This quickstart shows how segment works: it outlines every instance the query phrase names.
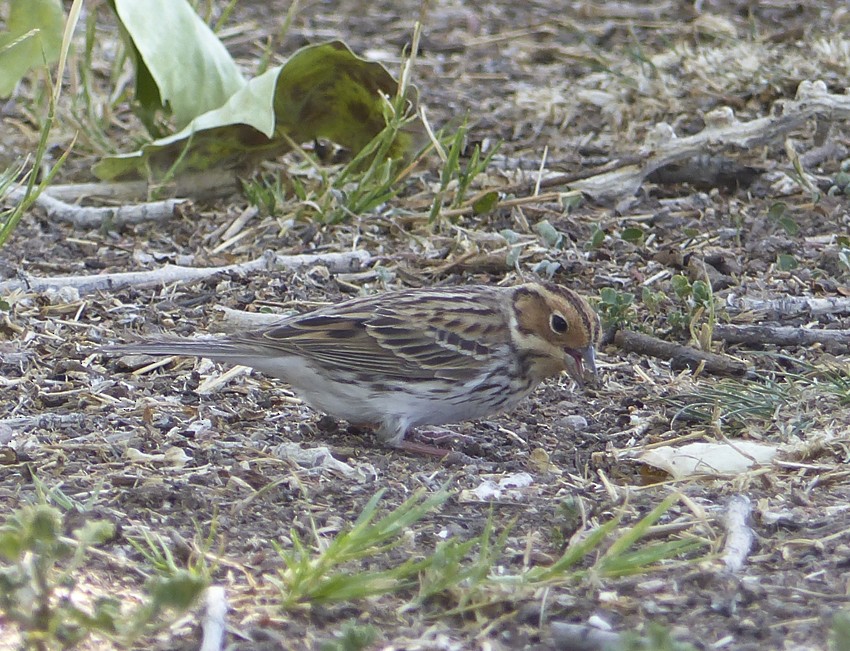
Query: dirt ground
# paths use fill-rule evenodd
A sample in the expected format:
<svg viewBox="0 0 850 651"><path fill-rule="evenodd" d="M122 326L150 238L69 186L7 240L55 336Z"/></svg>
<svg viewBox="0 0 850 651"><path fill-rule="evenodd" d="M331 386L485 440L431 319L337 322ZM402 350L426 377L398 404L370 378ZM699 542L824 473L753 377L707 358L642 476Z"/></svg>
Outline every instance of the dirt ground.
<svg viewBox="0 0 850 651"><path fill-rule="evenodd" d="M847 194L827 192L848 153L848 125L838 117L809 123L789 136L796 153L827 152L803 162L818 188L796 186L785 136L757 149L723 153L653 176L632 196L566 206L551 198L432 225L409 210L412 200L438 180L438 160L430 161L388 207L332 227L259 213L246 237L220 250L223 230L248 206L244 197L193 205L167 223L85 230L50 221L38 209L27 215L0 254L0 279L145 270L170 262L193 266L223 265L255 259L265 251L297 253L367 250L377 262L360 273L334 275L319 267L295 273L221 275L203 281L66 297L24 292L5 298L12 307L0 317L0 438L14 452L0 472L0 505L9 510L34 499L30 472L120 527L119 536L86 569L86 590L136 596L142 579L126 562L142 562L124 536L157 532L188 557L192 541L216 519L220 560L212 581L227 588L235 649L317 649L351 620L377 627L376 649L559 649L551 623L605 621L616 631L644 631L654 621L699 649L825 649L833 615L848 608L850 543L847 407L841 400L816 393L781 402L765 417L740 422L676 419L675 396L717 385L719 377L673 369L666 360L625 352L610 340L600 350L600 386L579 391L565 379L545 384L512 413L452 427L460 436L450 445L470 458L452 463L381 449L370 434L332 423L297 403L285 385L256 373L239 373L205 394L197 388L229 370L206 361L179 359L140 375L125 361L92 353L94 347L160 329L183 335L219 331L220 307L287 312L393 287L516 282L551 269L555 280L594 297L605 287L637 296L624 325L676 343L693 344L687 327L669 317L682 308L670 280L707 262L715 298L846 297L850 288L850 267L841 255L849 235ZM726 1L645 3L446 1L428 6L414 81L434 126L471 118L470 144L504 144L476 188L534 182L544 157L547 171L579 175L622 157L637 156L657 124L667 122L680 138L701 131L706 113L728 105L742 122L768 115L777 99L792 99L801 81L821 79L833 94L850 87L850 12L845 2ZM383 509L396 507L418 489L434 490L445 483L457 494L420 524L401 548L370 562L390 564L430 552L446 536L478 536L491 514L498 533L515 521L494 571L506 573L557 559L572 536L619 513L631 525L674 490L684 495L660 523L709 543L691 562L673 562L629 578L596 577L503 599L475 613L446 615L453 597L406 610L412 591L337 605L280 610L270 578L283 566L270 541L288 546L293 530L304 540L328 539L351 523L375 491L384 488ZM805 459L728 477L672 480L621 457L623 450L685 438L711 440L721 436L784 444L827 430L834 435ZM421 8L418 2L360 2L304 3L277 51L282 57L305 44L339 37L357 53L372 53L394 71ZM255 67L267 38L277 33L289 5L245 0L237 5L225 43L248 71ZM826 361L843 370L846 351L809 347L735 346L716 341L713 349L743 358L766 377ZM756 544L739 573L727 573L715 556L724 545L723 506L737 493L751 498ZM286 442L326 447L356 471L350 475L298 466L273 452ZM6 154L31 152L36 136L21 102L0 127ZM197 649L197 618L186 618L138 648ZM530 485L495 499L467 499L461 492L517 473L530 473ZM850 315L797 313L769 321L819 329L847 329ZM82 147L63 169L61 182L86 182L98 152ZM109 131L117 149L130 149L129 116ZM557 247L543 242L535 225L545 219L564 237ZM502 230L517 232L525 247L514 265ZM745 323L768 318L721 312L718 320ZM55 132L57 146L71 142L70 120ZM176 448L186 453L177 463L160 456ZM116 35L104 16L104 38ZM582 517L564 515L578 503Z"/></svg>

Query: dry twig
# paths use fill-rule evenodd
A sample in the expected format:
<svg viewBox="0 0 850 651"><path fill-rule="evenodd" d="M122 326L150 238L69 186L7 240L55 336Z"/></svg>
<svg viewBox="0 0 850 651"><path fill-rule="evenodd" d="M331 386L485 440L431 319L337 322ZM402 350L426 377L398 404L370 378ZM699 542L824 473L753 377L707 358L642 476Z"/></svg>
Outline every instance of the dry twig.
<svg viewBox="0 0 850 651"><path fill-rule="evenodd" d="M42 292L70 287L84 293L130 286L139 287L152 286L203 279L218 274L245 274L258 271L283 269L291 271L321 265L333 273L354 271L369 263L372 259L368 251L359 250L341 253L279 255L269 251L259 258L243 263L206 268L188 267L167 264L158 269L149 271L77 276L34 277L26 276L21 279L10 280L0 283L0 293L16 291Z"/></svg>
<svg viewBox="0 0 850 651"><path fill-rule="evenodd" d="M751 549L754 538L754 534L748 523L752 508L750 499L743 495L735 495L728 501L724 522L727 532L727 536L722 558L728 571L735 573L741 570Z"/></svg>
<svg viewBox="0 0 850 651"><path fill-rule="evenodd" d="M773 344L779 346L809 346L817 344L825 344L834 352L846 352L850 347L850 330L834 330L812 329L800 327L771 325L753 325L717 324L713 331L713 338L731 343L753 345Z"/></svg>
<svg viewBox="0 0 850 651"><path fill-rule="evenodd" d="M702 365L704 371L713 374L731 376L741 376L746 374L750 368L745 362L723 355L698 350L688 346L669 342L647 335L625 330L618 330L614 337L614 342L622 349L627 352L632 352L670 360L672 368L677 369L690 368L695 370Z"/></svg>

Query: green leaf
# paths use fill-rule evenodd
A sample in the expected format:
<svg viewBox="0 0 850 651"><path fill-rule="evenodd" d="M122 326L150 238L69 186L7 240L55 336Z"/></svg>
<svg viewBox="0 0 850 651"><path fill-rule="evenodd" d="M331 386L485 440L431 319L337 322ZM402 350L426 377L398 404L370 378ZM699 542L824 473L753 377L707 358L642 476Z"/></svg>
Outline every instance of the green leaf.
<svg viewBox="0 0 850 651"><path fill-rule="evenodd" d="M8 561L14 561L18 559L20 555L24 552L26 548L22 539L20 531L9 528L0 533L0 557L4 558Z"/></svg>
<svg viewBox="0 0 850 651"><path fill-rule="evenodd" d="M777 221L783 217L786 213L787 205L783 202L774 202L769 208L767 213L769 218L773 220Z"/></svg>
<svg viewBox="0 0 850 651"><path fill-rule="evenodd" d="M154 141L136 152L105 158L94 166L93 171L99 178L107 180L133 173L153 172L154 176L164 174L180 156L179 171L238 166L277 156L290 150L292 145L323 137L359 153L386 125L386 97L396 93L397 83L382 65L357 57L341 40L323 44L308 46L296 52L283 66L272 69L248 82L220 107L197 117L180 132ZM389 154L393 158L400 158L413 149L415 133L401 132Z"/></svg>
<svg viewBox="0 0 850 651"><path fill-rule="evenodd" d="M105 520L92 520L84 522L83 527L73 530L74 537L81 543L85 545L100 545L114 538L116 533L116 528L114 524Z"/></svg>
<svg viewBox="0 0 850 651"><path fill-rule="evenodd" d="M475 216L488 213L494 209L498 203L499 196L497 191L490 191L485 193L475 200L472 205L473 213Z"/></svg>
<svg viewBox="0 0 850 651"><path fill-rule="evenodd" d="M693 281L691 288L692 296L696 304L707 308L711 305L713 294L710 286L704 281L700 280Z"/></svg>
<svg viewBox="0 0 850 651"><path fill-rule="evenodd" d="M799 226L796 221L795 221L789 217L784 217L779 220L780 224L788 236L795 236L799 231Z"/></svg>
<svg viewBox="0 0 850 651"><path fill-rule="evenodd" d="M612 288L606 287L600 290L600 297L603 304L610 305L617 305L619 301L618 296L619 293Z"/></svg>
<svg viewBox="0 0 850 651"><path fill-rule="evenodd" d="M544 220L537 223L534 228L547 245L552 248L560 248L563 240L563 235L556 230L548 220Z"/></svg>
<svg viewBox="0 0 850 651"><path fill-rule="evenodd" d="M561 557L548 567L539 566L530 568L525 574L526 580L543 582L566 574L572 567L590 553L597 550L605 539L618 525L622 516L618 515L607 522L591 530L585 538L579 542L568 547L564 552Z"/></svg>
<svg viewBox="0 0 850 651"><path fill-rule="evenodd" d="M520 235L511 229L503 229L498 232L509 244L514 244L518 242L520 238Z"/></svg>
<svg viewBox="0 0 850 651"><path fill-rule="evenodd" d="M692 291L691 285L687 277L678 274L671 277L671 284L675 293L679 299L684 299L691 295Z"/></svg>
<svg viewBox="0 0 850 651"><path fill-rule="evenodd" d="M102 631L108 634L114 634L118 632L118 623L125 621L122 617L121 608L121 602L116 598L109 596L98 597L95 602L94 607L94 612L91 614L76 608L67 613L79 624L86 629Z"/></svg>
<svg viewBox="0 0 850 651"><path fill-rule="evenodd" d="M512 267L516 267L519 261L522 252L523 246L521 245L513 245L510 249L506 258L506 262L507 266Z"/></svg>
<svg viewBox="0 0 850 651"><path fill-rule="evenodd" d="M644 232L642 228L636 227L627 227L621 231L621 238L625 241L632 243L638 243L642 241L644 237Z"/></svg>
<svg viewBox="0 0 850 651"><path fill-rule="evenodd" d="M603 244L605 237L605 232L597 225L591 236L589 247L593 249L599 248Z"/></svg>
<svg viewBox="0 0 850 651"><path fill-rule="evenodd" d="M27 536L36 541L51 543L55 542L60 534L62 525L62 516L58 510L48 505L36 505L26 512Z"/></svg>
<svg viewBox="0 0 850 651"><path fill-rule="evenodd" d="M208 582L205 578L186 570L178 570L174 575L167 577L154 577L148 586L153 603L159 608L170 607L181 611L190 607L206 587Z"/></svg>
<svg viewBox="0 0 850 651"><path fill-rule="evenodd" d="M774 202L769 208L767 213L769 218L777 222L789 236L795 236L799 231L799 225L788 215L786 203L782 202Z"/></svg>
<svg viewBox="0 0 850 651"><path fill-rule="evenodd" d="M17 84L31 68L55 62L58 58L64 26L64 15L61 2L57 0L10 0L7 26L7 31L0 33L0 97L9 97Z"/></svg>
<svg viewBox="0 0 850 651"><path fill-rule="evenodd" d="M336 639L323 642L320 648L321 651L360 651L372 647L377 639L378 635L378 629L371 625L367 624L360 624L354 619L344 623Z"/></svg>
<svg viewBox="0 0 850 651"><path fill-rule="evenodd" d="M246 84L238 67L222 43L185 0L113 0L115 9L136 56L137 78L136 98L140 103L143 115L152 116L165 107L172 113L179 129L184 127L196 117L221 106ZM146 120L150 131L153 120Z"/></svg>
<svg viewBox="0 0 850 651"><path fill-rule="evenodd" d="M541 277L551 279L561 266L560 262L545 259L533 266L534 273Z"/></svg>
<svg viewBox="0 0 850 651"><path fill-rule="evenodd" d="M850 613L843 611L839 611L834 614L830 634L830 648L833 651L850 651Z"/></svg>
<svg viewBox="0 0 850 651"><path fill-rule="evenodd" d="M777 268L783 271L789 271L795 269L800 265L794 256L789 254L779 254L777 257Z"/></svg>

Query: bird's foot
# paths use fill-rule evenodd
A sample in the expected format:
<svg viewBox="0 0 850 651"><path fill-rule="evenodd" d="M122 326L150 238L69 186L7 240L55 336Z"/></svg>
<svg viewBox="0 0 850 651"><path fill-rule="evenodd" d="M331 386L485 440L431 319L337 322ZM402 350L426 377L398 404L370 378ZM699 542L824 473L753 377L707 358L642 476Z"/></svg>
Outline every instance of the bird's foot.
<svg viewBox="0 0 850 651"><path fill-rule="evenodd" d="M414 430L417 437L429 441L430 443L438 445L450 440L460 440L468 443L475 440L475 437L468 435L459 433L445 428L437 427L428 427Z"/></svg>
<svg viewBox="0 0 850 651"><path fill-rule="evenodd" d="M397 449L413 454L439 457L444 465L460 465L465 466L476 462L476 459L462 452L432 445L416 441L403 440L396 445Z"/></svg>
<svg viewBox="0 0 850 651"><path fill-rule="evenodd" d="M444 448L416 441L402 440L395 447L398 449L414 454L431 456L443 458L454 452L450 449Z"/></svg>
<svg viewBox="0 0 850 651"><path fill-rule="evenodd" d="M447 461L472 461L470 456L440 445L451 440L474 441L474 437L458 433L445 428L435 427L427 427L408 430L403 438L398 436L397 431L391 432L393 436L386 436L386 432L383 428L371 426L367 424L349 424L348 431L354 433L360 433L370 430L375 431L377 438L392 447L412 454L432 456L447 459Z"/></svg>
<svg viewBox="0 0 850 651"><path fill-rule="evenodd" d="M458 433L444 428L433 427L412 430L407 434L426 441L403 439L396 444L397 448L414 454L427 455L439 457L451 462L469 462L473 459L465 454L439 445L452 439L457 440L473 441L474 437Z"/></svg>

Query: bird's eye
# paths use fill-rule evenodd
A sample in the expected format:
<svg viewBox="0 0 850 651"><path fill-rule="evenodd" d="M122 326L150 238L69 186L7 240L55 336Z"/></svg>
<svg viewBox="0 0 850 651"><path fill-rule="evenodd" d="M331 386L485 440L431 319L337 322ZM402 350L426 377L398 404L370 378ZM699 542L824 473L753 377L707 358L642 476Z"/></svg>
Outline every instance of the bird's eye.
<svg viewBox="0 0 850 651"><path fill-rule="evenodd" d="M568 329L568 324L562 315L556 313L551 316L551 320L550 324L553 331L558 334L564 334Z"/></svg>

